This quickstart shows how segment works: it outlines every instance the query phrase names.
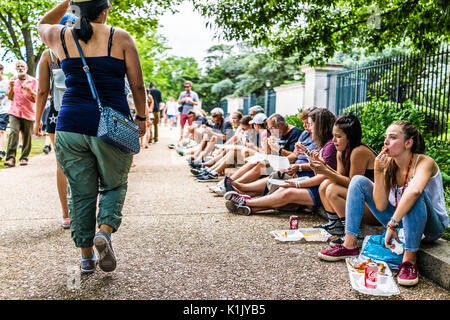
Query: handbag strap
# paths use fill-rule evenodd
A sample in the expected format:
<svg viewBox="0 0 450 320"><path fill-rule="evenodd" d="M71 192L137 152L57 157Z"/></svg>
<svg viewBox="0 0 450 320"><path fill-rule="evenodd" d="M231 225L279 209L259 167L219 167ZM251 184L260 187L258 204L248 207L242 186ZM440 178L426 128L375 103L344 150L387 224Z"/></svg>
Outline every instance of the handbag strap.
<svg viewBox="0 0 450 320"><path fill-rule="evenodd" d="M99 98L99 96L95 86L94 81L90 72L89 68L87 64L80 45L74 30L73 27L71 30L74 40L79 52L83 65L83 69L86 74L87 78L93 98L96 100L100 111L101 112L103 111L103 107Z"/></svg>

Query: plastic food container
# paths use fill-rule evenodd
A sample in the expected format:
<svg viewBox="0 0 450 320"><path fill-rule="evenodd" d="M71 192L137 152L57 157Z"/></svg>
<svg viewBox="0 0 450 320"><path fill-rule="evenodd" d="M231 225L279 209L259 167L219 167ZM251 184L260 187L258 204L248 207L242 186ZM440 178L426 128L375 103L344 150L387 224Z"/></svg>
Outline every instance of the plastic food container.
<svg viewBox="0 0 450 320"><path fill-rule="evenodd" d="M365 294L377 296L389 296L396 295L400 294L398 287L392 275L392 273L389 267L385 262L381 261L371 260L377 263L383 263L385 266L385 275L378 274L377 287L373 289L365 287L364 282L365 272L359 272L348 264L356 265L362 262L367 261L368 258L360 255L359 257L355 258L346 258L346 264L348 269L350 281L353 288L359 292Z"/></svg>
<svg viewBox="0 0 450 320"><path fill-rule="evenodd" d="M298 231L302 234L303 238L306 242L318 241L319 242L326 242L332 235L325 230L321 228L299 228Z"/></svg>
<svg viewBox="0 0 450 320"><path fill-rule="evenodd" d="M360 272L351 266L356 266L361 263L368 260L369 259L365 257L360 255L359 257L347 258L346 261L347 268L350 273L359 273L364 274L364 270ZM382 274L378 273L378 276L392 276L392 272L389 267L387 263L382 261L377 261L373 259L370 259L374 262L378 264L378 263L382 263L383 264L385 268L384 270L384 274Z"/></svg>
<svg viewBox="0 0 450 320"><path fill-rule="evenodd" d="M275 237L276 240L283 242L300 241L303 237L303 235L297 230L277 230L269 232Z"/></svg>

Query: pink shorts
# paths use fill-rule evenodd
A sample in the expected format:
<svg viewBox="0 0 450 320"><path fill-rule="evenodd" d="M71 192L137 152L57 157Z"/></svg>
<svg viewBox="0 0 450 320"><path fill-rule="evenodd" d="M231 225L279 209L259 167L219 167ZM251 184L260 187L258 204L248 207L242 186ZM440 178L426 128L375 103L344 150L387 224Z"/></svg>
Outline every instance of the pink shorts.
<svg viewBox="0 0 450 320"><path fill-rule="evenodd" d="M181 114L180 117L180 125L183 126L187 123L185 122L188 121L188 124L191 125L192 125L192 121L187 117L187 114Z"/></svg>

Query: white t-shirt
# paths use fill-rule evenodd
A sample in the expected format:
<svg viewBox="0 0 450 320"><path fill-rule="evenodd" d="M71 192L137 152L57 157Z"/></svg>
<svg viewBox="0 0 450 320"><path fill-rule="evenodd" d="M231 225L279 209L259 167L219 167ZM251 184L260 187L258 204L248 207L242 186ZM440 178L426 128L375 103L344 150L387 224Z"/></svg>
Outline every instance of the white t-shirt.
<svg viewBox="0 0 450 320"><path fill-rule="evenodd" d="M9 87L9 80L6 78L4 76L2 80L0 80L0 114L8 113L11 105L11 102L6 95L6 93Z"/></svg>
<svg viewBox="0 0 450 320"><path fill-rule="evenodd" d="M175 101L168 101L167 104L167 109L166 111L167 115L177 115L178 113L178 106L179 106L177 102Z"/></svg>

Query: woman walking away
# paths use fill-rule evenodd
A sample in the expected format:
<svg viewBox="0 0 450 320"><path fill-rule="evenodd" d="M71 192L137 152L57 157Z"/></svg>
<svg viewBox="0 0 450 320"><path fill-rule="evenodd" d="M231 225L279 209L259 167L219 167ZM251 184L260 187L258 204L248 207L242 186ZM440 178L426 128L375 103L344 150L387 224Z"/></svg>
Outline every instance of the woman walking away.
<svg viewBox="0 0 450 320"><path fill-rule="evenodd" d="M121 213L127 190L127 178L133 156L97 138L97 134L100 117L99 107L93 96L73 34L79 39L81 48L93 78L102 105L110 107L126 115L130 115L124 88L126 75L130 84L137 112L136 119L140 135L144 135L147 116L145 90L138 54L134 42L128 33L121 29L105 25L109 10L113 7L108 0L73 0L72 4L79 7L79 28L70 29L58 24L68 9L70 1L65 0L45 15L38 25L38 32L43 41L60 59L61 67L65 73L67 86L58 118L55 141L57 159L68 181L69 187L69 207L72 237L77 247L81 248L81 273L93 273L98 263L103 272L112 272L116 267L116 258L112 247L111 234L117 231L123 218ZM96 216L96 203L100 195L99 212ZM100 230L96 234L96 219ZM99 258L94 252L94 244Z"/></svg>
<svg viewBox="0 0 450 320"><path fill-rule="evenodd" d="M397 279L400 285L410 286L418 283L418 271L416 263L416 255L423 235L423 241L430 242L437 240L444 232L444 228L449 226L450 220L446 211L443 188L442 177L439 167L431 157L424 155L425 147L422 135L415 126L408 122L402 121L396 121L388 127L385 135L384 148L375 159L374 182L363 176L354 176L350 184L346 204L346 235L343 245L337 245L332 249L318 253L321 259L329 261L335 261L359 255L359 249L357 245L357 234L366 204L375 217L386 227L385 245L388 249L396 247L391 243L393 239L398 240L398 228L403 227L405 236L403 262L399 267Z"/></svg>

